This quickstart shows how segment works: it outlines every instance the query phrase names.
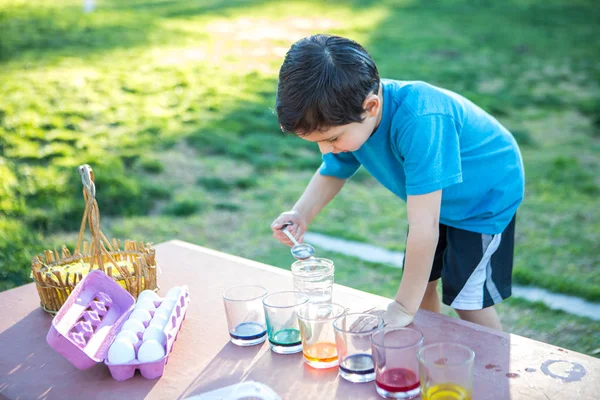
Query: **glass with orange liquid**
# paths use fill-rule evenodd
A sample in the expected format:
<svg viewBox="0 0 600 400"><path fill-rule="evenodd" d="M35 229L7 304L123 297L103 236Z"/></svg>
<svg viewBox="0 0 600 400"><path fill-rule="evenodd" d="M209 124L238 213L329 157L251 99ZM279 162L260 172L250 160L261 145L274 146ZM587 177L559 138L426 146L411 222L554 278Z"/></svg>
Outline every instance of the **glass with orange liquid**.
<svg viewBox="0 0 600 400"><path fill-rule="evenodd" d="M417 353L422 390L422 396L423 400L472 400L474 354L473 350L463 345L455 343L434 343L423 347Z"/></svg>
<svg viewBox="0 0 600 400"><path fill-rule="evenodd" d="M330 368L338 365L338 359L334 328L333 323L337 318L345 313L345 308L338 304L332 303L314 303L312 304L307 304L298 311L298 319L302 340L302 349L305 362L310 366L316 368Z"/></svg>
<svg viewBox="0 0 600 400"><path fill-rule="evenodd" d="M408 328L400 328L384 327L375 331L371 337L372 356L374 361L376 378L375 380L377 393L383 398L400 399L411 399L417 397L421 392L416 353L423 346L423 334L417 330Z"/></svg>

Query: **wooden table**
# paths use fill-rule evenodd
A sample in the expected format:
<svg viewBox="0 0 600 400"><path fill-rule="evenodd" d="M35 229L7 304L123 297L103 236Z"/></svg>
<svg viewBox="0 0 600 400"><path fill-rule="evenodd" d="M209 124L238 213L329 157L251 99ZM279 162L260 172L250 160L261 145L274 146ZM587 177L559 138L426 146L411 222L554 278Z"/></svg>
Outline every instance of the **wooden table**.
<svg viewBox="0 0 600 400"><path fill-rule="evenodd" d="M163 376L156 380L147 380L138 375L126 382L117 382L112 379L106 366L101 364L84 371L76 369L46 344L45 339L52 318L40 309L35 287L31 284L0 293L0 396L12 399L142 399L180 399L242 381L253 380L270 386L284 399L377 399L374 383L353 384L340 379L337 369L315 370L304 365L301 354L279 355L271 352L267 342L257 346L243 348L230 344L221 295L227 287L242 284L261 284L271 291L290 290L292 286L290 273L284 270L179 241L171 241L157 246L157 255L162 271L159 281L164 293L173 286L185 284L190 288L192 302ZM485 328L456 319L420 310L413 325L424 333L425 343L448 341L466 344L476 352L473 399L598 399L600 390L600 360L578 353L522 337ZM377 305L386 305L388 299L337 285L334 289L334 301L358 311Z"/></svg>

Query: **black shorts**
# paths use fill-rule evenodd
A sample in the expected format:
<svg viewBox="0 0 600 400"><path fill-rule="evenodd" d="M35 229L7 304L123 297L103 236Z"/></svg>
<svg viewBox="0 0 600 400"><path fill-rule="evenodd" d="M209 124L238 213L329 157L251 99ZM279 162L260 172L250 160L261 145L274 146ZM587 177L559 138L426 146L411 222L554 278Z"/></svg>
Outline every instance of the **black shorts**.
<svg viewBox="0 0 600 400"><path fill-rule="evenodd" d="M442 300L444 304L459 310L477 310L491 306L511 296L511 283L513 264L515 229L516 215L501 234L491 235L476 233L440 224L439 238L429 282L442 278Z"/></svg>

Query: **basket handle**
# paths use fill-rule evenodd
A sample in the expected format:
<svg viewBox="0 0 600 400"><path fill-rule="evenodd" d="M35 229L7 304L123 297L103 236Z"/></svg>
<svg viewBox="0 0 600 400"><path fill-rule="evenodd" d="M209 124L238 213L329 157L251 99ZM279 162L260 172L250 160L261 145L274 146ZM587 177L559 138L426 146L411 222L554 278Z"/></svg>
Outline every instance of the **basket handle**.
<svg viewBox="0 0 600 400"><path fill-rule="evenodd" d="M105 255L124 278L128 276L124 270L117 263L109 253L115 250L102 232L100 226L100 215L97 202L95 197L96 193L94 172L89 164L79 165L78 170L81 176L83 187L83 195L86 205L80 228L77 245L75 252L80 254L80 251L87 220L92 238L90 253L93 255L92 260L95 259L100 269L105 272L104 264L102 255ZM125 279L127 288L129 286L129 280Z"/></svg>
<svg viewBox="0 0 600 400"><path fill-rule="evenodd" d="M92 169L89 165L85 164L78 167L79 172L81 176L84 188L91 196L95 198L95 182L94 184L95 177L94 173Z"/></svg>

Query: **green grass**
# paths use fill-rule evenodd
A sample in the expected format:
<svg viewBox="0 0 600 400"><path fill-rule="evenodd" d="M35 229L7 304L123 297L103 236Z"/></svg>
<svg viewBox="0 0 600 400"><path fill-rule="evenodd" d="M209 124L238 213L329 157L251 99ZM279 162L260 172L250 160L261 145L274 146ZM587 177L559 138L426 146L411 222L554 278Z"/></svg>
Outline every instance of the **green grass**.
<svg viewBox="0 0 600 400"><path fill-rule="evenodd" d="M102 0L94 13L82 14L80 1L0 0L0 290L28 282L29 259L44 248L67 243L73 246L84 205L76 166L87 162L94 168L103 228L112 236L157 242L175 237L286 268L290 262L287 250L271 238L270 221L293 204L321 160L317 148L308 142L280 133L273 110L277 72L288 46L300 37L322 31L353 37L368 48L384 77L424 80L462 93L486 109L513 131L523 151L527 177L526 198L518 215L514 280L600 302L600 143L600 66L597 62L600 9L591 0L483 2L478 0L396 1L221 1ZM312 230L397 250L404 249L406 225L405 206L361 170L313 223ZM511 331L589 353L600 345L593 335L599 324L512 299L500 308L505 325ZM398 285L397 270L332 254L338 266L337 282L390 296Z"/></svg>

